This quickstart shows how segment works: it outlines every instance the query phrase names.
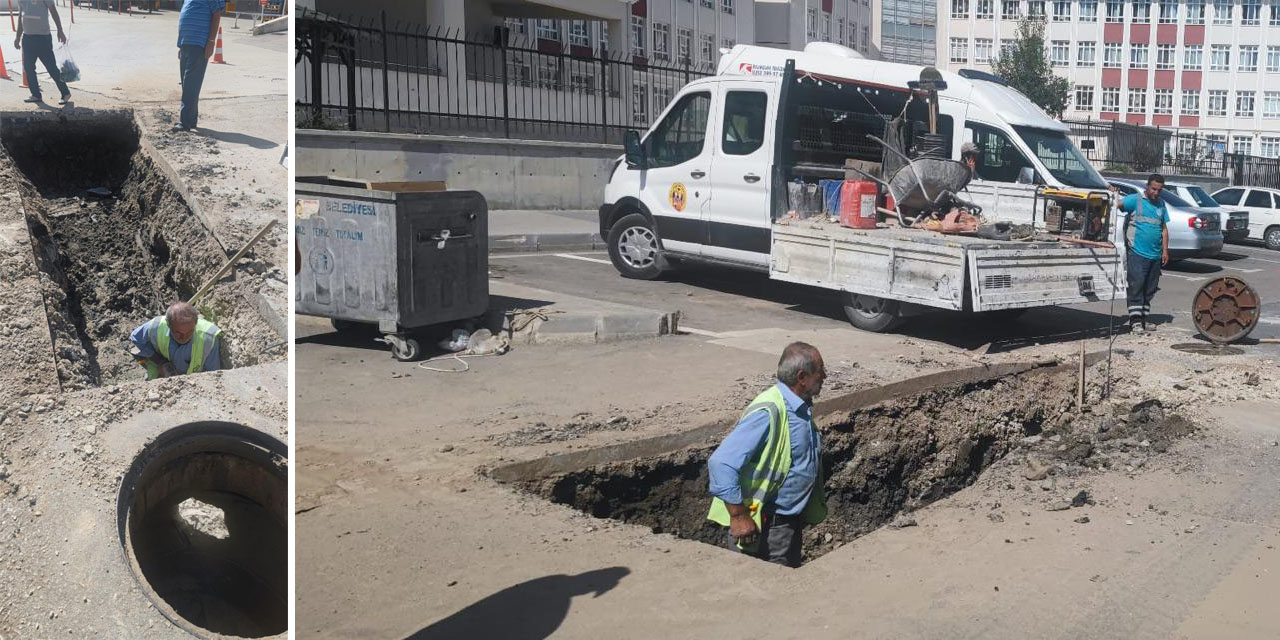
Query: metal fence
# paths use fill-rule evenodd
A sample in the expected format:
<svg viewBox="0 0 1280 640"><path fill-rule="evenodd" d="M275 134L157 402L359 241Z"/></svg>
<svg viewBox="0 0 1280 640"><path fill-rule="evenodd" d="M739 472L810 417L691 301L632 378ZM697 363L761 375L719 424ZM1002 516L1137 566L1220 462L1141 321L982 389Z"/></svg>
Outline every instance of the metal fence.
<svg viewBox="0 0 1280 640"><path fill-rule="evenodd" d="M502 137L574 141L618 142L626 129L647 127L686 82L712 73L714 69L689 63L681 51L655 55L650 59L618 56L591 47L525 38L498 27L490 34L478 35L420 25L388 24L384 11L378 19L346 19L305 10L296 17L296 121L298 127Z"/></svg>
<svg viewBox="0 0 1280 640"><path fill-rule="evenodd" d="M1164 174L1226 178L1233 184L1280 188L1280 159L1227 152L1227 138L1169 128L1140 126L1109 121L1064 120L1071 128L1071 136L1088 160L1101 170L1125 173L1139 173L1156 172Z"/></svg>

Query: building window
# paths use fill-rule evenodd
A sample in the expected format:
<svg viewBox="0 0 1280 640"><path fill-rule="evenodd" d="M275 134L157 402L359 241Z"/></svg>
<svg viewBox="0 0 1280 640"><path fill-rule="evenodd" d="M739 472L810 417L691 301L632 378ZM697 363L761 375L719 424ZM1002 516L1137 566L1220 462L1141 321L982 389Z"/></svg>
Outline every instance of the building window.
<svg viewBox="0 0 1280 640"><path fill-rule="evenodd" d="M631 52L634 57L645 57L646 53L645 42L645 20L642 16L631 15Z"/></svg>
<svg viewBox="0 0 1280 640"><path fill-rule="evenodd" d="M660 61L670 61L670 26L666 24L654 22L652 26L653 30L652 50L654 59Z"/></svg>
<svg viewBox="0 0 1280 640"><path fill-rule="evenodd" d="M539 39L560 41L559 28L559 22L555 20L543 20L541 19L537 21L536 34Z"/></svg>
<svg viewBox="0 0 1280 640"><path fill-rule="evenodd" d="M714 35L701 33L699 35L700 61L705 64L712 64L716 61L716 57Z"/></svg>
<svg viewBox="0 0 1280 640"><path fill-rule="evenodd" d="M863 33L861 49L865 53L870 46L871 40L870 30L869 26L863 26Z"/></svg>
<svg viewBox="0 0 1280 640"><path fill-rule="evenodd" d="M1122 45L1119 43L1104 43L1104 53L1103 68L1118 68L1122 66Z"/></svg>
<svg viewBox="0 0 1280 640"><path fill-rule="evenodd" d="M1209 90L1207 102L1207 116L1213 116L1224 117L1227 113L1228 90Z"/></svg>
<svg viewBox="0 0 1280 640"><path fill-rule="evenodd" d="M1201 71L1203 62L1203 49L1202 45L1186 45L1184 51L1184 65L1183 70L1190 71Z"/></svg>
<svg viewBox="0 0 1280 640"><path fill-rule="evenodd" d="M598 32L597 47L598 51L603 52L608 51L609 47L609 38L608 27L606 23L601 22L598 26Z"/></svg>
<svg viewBox="0 0 1280 640"><path fill-rule="evenodd" d="M1078 111L1084 111L1089 112L1093 111L1094 86L1078 85L1075 88L1075 109Z"/></svg>
<svg viewBox="0 0 1280 640"><path fill-rule="evenodd" d="M1270 11L1269 26L1280 26L1280 0L1272 0L1270 7Z"/></svg>
<svg viewBox="0 0 1280 640"><path fill-rule="evenodd" d="M700 0L700 6L704 8L711 9L715 9L715 0Z"/></svg>
<svg viewBox="0 0 1280 640"><path fill-rule="evenodd" d="M721 43L721 47L725 49L732 49L736 44L736 40L729 38L722 38Z"/></svg>
<svg viewBox="0 0 1280 640"><path fill-rule="evenodd" d="M1269 72L1280 72L1280 46L1276 46L1272 45L1267 47L1266 70Z"/></svg>
<svg viewBox="0 0 1280 640"><path fill-rule="evenodd" d="M1118 112L1120 100L1120 88L1103 88L1101 95L1101 103L1100 110L1110 112Z"/></svg>
<svg viewBox="0 0 1280 640"><path fill-rule="evenodd" d="M1051 44L1051 61L1054 66L1068 66L1070 63L1070 41L1054 40Z"/></svg>
<svg viewBox="0 0 1280 640"><path fill-rule="evenodd" d="M519 35L524 36L528 35L527 21L520 18L506 18L503 23L509 30L512 35Z"/></svg>
<svg viewBox="0 0 1280 640"><path fill-rule="evenodd" d="M822 21L822 40L825 42L831 42L831 16L829 13L823 12Z"/></svg>
<svg viewBox="0 0 1280 640"><path fill-rule="evenodd" d="M689 66L692 62L692 31L687 28L678 28L677 35L677 46L678 62L682 65Z"/></svg>
<svg viewBox="0 0 1280 640"><path fill-rule="evenodd" d="M1002 5L1001 18L1004 20L1009 20L1014 21L1018 20L1021 14L1020 4L1020 0L1002 0L1001 5Z"/></svg>
<svg viewBox="0 0 1280 640"><path fill-rule="evenodd" d="M1150 22L1150 11L1151 7L1149 1L1133 2L1133 15L1132 24L1146 24Z"/></svg>
<svg viewBox="0 0 1280 640"><path fill-rule="evenodd" d="M974 63L986 64L990 62L993 49L993 39L977 38L974 42Z"/></svg>
<svg viewBox="0 0 1280 640"><path fill-rule="evenodd" d="M816 40L817 30L817 8L810 7L807 11L807 42L811 42Z"/></svg>
<svg viewBox="0 0 1280 640"><path fill-rule="evenodd" d="M844 18L837 18L837 27L836 42L842 45L846 45L846 39L845 22Z"/></svg>
<svg viewBox="0 0 1280 640"><path fill-rule="evenodd" d="M1237 91L1237 97L1235 113L1235 117L1240 117L1253 118L1255 110L1255 91Z"/></svg>
<svg viewBox="0 0 1280 640"><path fill-rule="evenodd" d="M721 0L720 7L722 12L731 15L735 13L734 6L734 0Z"/></svg>
<svg viewBox="0 0 1280 640"><path fill-rule="evenodd" d="M1130 53L1129 68L1139 68L1144 69L1149 67L1149 45L1145 44L1130 44Z"/></svg>
<svg viewBox="0 0 1280 640"><path fill-rule="evenodd" d="M1106 23L1124 23L1124 2L1115 0L1108 0L1106 4Z"/></svg>
<svg viewBox="0 0 1280 640"><path fill-rule="evenodd" d="M1079 7L1079 22L1086 23L1096 23L1097 19L1097 4L1096 0L1081 0Z"/></svg>
<svg viewBox="0 0 1280 640"><path fill-rule="evenodd" d="M1128 113L1146 113L1146 100L1147 92L1145 88L1130 88L1128 94Z"/></svg>
<svg viewBox="0 0 1280 640"><path fill-rule="evenodd" d="M1071 22L1072 6L1071 0L1054 0L1053 5L1053 21L1058 22Z"/></svg>
<svg viewBox="0 0 1280 640"><path fill-rule="evenodd" d="M1230 71L1230 45L1222 45L1216 44L1211 47L1210 71Z"/></svg>
<svg viewBox="0 0 1280 640"><path fill-rule="evenodd" d="M1205 7L1204 0L1193 0L1187 4L1186 17L1186 24L1191 25L1202 25L1205 21Z"/></svg>
<svg viewBox="0 0 1280 640"><path fill-rule="evenodd" d="M1232 7L1231 0L1214 0L1214 13L1213 24L1218 25L1230 25L1232 16Z"/></svg>
<svg viewBox="0 0 1280 640"><path fill-rule="evenodd" d="M647 125L649 121L648 110L648 99L645 85L638 83L632 85L632 120L635 125ZM633 16L634 19L639 16Z"/></svg>
<svg viewBox="0 0 1280 640"><path fill-rule="evenodd" d="M1263 103L1263 117L1269 119L1275 119L1280 118L1280 91L1268 91L1264 92Z"/></svg>
<svg viewBox="0 0 1280 640"><path fill-rule="evenodd" d="M1159 22L1162 24L1176 24L1178 20L1178 5L1176 0L1161 0L1159 7Z"/></svg>
<svg viewBox="0 0 1280 640"><path fill-rule="evenodd" d="M1153 114L1159 114L1166 115L1172 113L1173 103L1173 89L1155 89L1153 93Z"/></svg>
<svg viewBox="0 0 1280 640"><path fill-rule="evenodd" d="M1183 89L1181 95L1181 114L1188 115L1198 116L1200 112L1200 95L1198 91L1194 90L1189 90Z"/></svg>
<svg viewBox="0 0 1280 640"><path fill-rule="evenodd" d="M1096 43L1091 41L1089 42L1082 42L1078 43L1077 56L1077 66L1084 67L1091 67L1095 66L1096 60Z"/></svg>
<svg viewBox="0 0 1280 640"><path fill-rule="evenodd" d="M1246 155L1250 154L1252 149L1252 137L1247 135L1238 135L1232 137L1232 153Z"/></svg>
<svg viewBox="0 0 1280 640"><path fill-rule="evenodd" d="M1280 137L1260 137L1260 149L1259 153L1264 157L1271 158L1275 158L1280 157Z"/></svg>
<svg viewBox="0 0 1280 640"><path fill-rule="evenodd" d="M950 62L955 63L964 63L968 61L968 40L964 38L950 38Z"/></svg>
<svg viewBox="0 0 1280 640"><path fill-rule="evenodd" d="M1261 24L1261 7L1260 0L1244 0L1241 6L1242 10L1241 24L1245 26L1256 26Z"/></svg>
<svg viewBox="0 0 1280 640"><path fill-rule="evenodd" d="M1258 68L1259 54L1259 47L1256 45L1240 45L1240 55L1238 64L1240 72L1257 72Z"/></svg>
<svg viewBox="0 0 1280 640"><path fill-rule="evenodd" d="M967 19L969 16L969 0L952 0L951 7L951 15L953 19Z"/></svg>
<svg viewBox="0 0 1280 640"><path fill-rule="evenodd" d="M1175 68L1175 45L1171 44L1158 44L1156 67L1157 69L1168 70Z"/></svg>
<svg viewBox="0 0 1280 640"><path fill-rule="evenodd" d="M988 20L994 18L993 10L994 0L977 0L976 5L976 18Z"/></svg>
<svg viewBox="0 0 1280 640"><path fill-rule="evenodd" d="M586 21L570 21L569 32L569 44L575 46L590 47L590 38Z"/></svg>
<svg viewBox="0 0 1280 640"><path fill-rule="evenodd" d="M1000 57L1006 57L1011 56L1016 42L1012 39L1000 39Z"/></svg>
<svg viewBox="0 0 1280 640"><path fill-rule="evenodd" d="M1045 16L1045 0L1028 0L1028 16L1034 20L1044 20Z"/></svg>

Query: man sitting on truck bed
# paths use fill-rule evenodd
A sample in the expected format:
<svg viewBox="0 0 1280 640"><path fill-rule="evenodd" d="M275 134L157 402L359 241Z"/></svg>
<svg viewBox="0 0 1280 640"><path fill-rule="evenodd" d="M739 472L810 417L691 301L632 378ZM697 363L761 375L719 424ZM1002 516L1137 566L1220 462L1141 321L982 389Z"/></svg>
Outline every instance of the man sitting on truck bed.
<svg viewBox="0 0 1280 640"><path fill-rule="evenodd" d="M1144 192L1140 195L1136 193L1127 196L1119 203L1119 208L1127 214L1124 224L1125 243L1128 248L1126 261L1128 282L1127 301L1131 330L1135 332L1153 330L1147 323L1151 302L1157 290L1162 266L1168 262L1168 225L1170 218L1160 194L1165 182L1160 174L1152 174L1148 179Z"/></svg>

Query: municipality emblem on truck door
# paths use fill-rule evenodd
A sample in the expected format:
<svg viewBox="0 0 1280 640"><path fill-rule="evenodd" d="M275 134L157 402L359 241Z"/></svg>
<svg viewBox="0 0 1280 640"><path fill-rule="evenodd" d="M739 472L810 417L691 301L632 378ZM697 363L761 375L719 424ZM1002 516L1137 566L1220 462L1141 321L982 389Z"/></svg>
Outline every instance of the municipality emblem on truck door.
<svg viewBox="0 0 1280 640"><path fill-rule="evenodd" d="M681 183L674 183L669 190L669 201L673 209L678 212L682 212L685 207L687 200L687 192L685 186Z"/></svg>

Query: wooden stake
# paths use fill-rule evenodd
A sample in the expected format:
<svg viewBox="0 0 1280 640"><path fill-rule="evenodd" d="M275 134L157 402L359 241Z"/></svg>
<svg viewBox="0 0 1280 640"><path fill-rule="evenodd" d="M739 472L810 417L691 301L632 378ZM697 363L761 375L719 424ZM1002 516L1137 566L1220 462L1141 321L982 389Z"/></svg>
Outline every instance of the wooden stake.
<svg viewBox="0 0 1280 640"><path fill-rule="evenodd" d="M1080 339L1080 358L1078 380L1077 403L1078 411L1083 413L1085 398L1085 339Z"/></svg>
<svg viewBox="0 0 1280 640"><path fill-rule="evenodd" d="M187 302L195 307L196 303L224 274L227 271L255 245L278 221L273 218L241 249L225 263L219 269Z"/></svg>

